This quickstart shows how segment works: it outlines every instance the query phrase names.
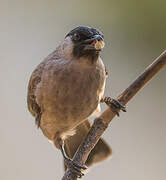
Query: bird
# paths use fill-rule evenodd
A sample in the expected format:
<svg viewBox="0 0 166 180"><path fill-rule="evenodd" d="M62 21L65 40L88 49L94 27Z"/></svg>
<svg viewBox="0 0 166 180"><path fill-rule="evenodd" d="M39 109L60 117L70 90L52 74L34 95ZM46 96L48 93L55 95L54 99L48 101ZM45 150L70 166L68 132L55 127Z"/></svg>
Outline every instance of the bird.
<svg viewBox="0 0 166 180"><path fill-rule="evenodd" d="M72 158L81 143L91 128L91 124L88 118L101 110L100 104L104 102L113 109L116 114L119 115L118 111L121 110L126 111L125 107L118 101L110 97L104 97L104 94L106 79L108 75L106 68L100 56L100 52L104 47L104 36L102 32L94 28L87 26L78 26L70 31L56 49L41 62L32 73L29 82L28 86L27 101L28 109L35 118L35 123L38 128L40 128L46 138L54 144L56 148L60 150L64 159L65 169L68 168L79 177L83 176L83 171L93 164L100 162L112 155L112 149L102 137L91 152L84 166L75 163Z"/></svg>

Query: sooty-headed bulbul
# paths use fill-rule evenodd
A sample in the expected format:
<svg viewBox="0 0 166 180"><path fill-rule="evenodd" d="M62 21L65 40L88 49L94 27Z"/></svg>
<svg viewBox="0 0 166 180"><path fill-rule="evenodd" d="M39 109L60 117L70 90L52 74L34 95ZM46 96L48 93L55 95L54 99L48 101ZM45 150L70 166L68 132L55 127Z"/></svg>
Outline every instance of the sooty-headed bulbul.
<svg viewBox="0 0 166 180"><path fill-rule="evenodd" d="M125 111L125 107L117 101L108 97L103 97L105 87L105 83L107 75L106 69L100 56L100 52L104 46L104 36L99 30L85 26L78 26L67 34L63 42L58 46L54 52L53 52L41 62L33 72L29 81L27 101L29 110L34 117L37 125L48 139L53 142L58 149L60 149L64 158L65 166L70 169L80 177L83 175L82 170L86 169L86 166L81 166L72 161L72 157L88 132L91 126L91 125L88 119L92 114L100 110L100 103L103 102L112 107L118 115L117 108ZM104 140L100 139L90 154L85 164L89 166L94 163L102 161L111 155L112 150Z"/></svg>

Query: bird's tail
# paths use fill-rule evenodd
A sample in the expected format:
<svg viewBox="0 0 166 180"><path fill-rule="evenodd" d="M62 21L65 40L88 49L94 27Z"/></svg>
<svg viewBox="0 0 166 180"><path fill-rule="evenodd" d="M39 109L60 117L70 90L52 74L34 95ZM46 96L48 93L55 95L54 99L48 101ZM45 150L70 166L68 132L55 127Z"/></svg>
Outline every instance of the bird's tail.
<svg viewBox="0 0 166 180"><path fill-rule="evenodd" d="M65 150L68 157L72 158L74 155L77 149L81 143L82 142L89 131L91 126L90 122L87 120L85 121L77 127L75 135L71 136L65 140ZM108 157L112 155L112 150L106 142L101 138L96 145L92 151L91 151L85 164L89 167L90 166L95 163L97 163L104 160ZM65 168L66 170L66 167Z"/></svg>

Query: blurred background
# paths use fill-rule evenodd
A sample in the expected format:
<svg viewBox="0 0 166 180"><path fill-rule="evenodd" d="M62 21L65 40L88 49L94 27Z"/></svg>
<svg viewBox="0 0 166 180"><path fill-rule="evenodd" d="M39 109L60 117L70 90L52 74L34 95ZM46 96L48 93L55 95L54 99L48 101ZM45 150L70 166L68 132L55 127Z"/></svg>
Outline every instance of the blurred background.
<svg viewBox="0 0 166 180"><path fill-rule="evenodd" d="M72 0L68 1L60 0L0 0L0 123L0 179L3 180L41 180L52 179L56 180L61 179L63 172L63 167L61 153L50 144L40 131L35 128L34 119L27 110L26 99L28 81L31 74L34 69L48 54L52 52L70 30L79 25L88 25L99 29L104 33L106 45L102 54L103 59L110 74L107 84L105 95L115 97L127 87L162 51L166 49L166 0L128 0L124 1L106 0L101 1L97 0L87 1ZM166 109L166 67L153 78L151 82L128 103L127 109L128 113L121 113L120 118L116 118L112 121L112 125L105 132L104 137L111 146L113 150L113 156L106 161L91 168L89 172L84 178L84 180L98 180L102 179L107 180L148 180L165 179L166 173L166 117L165 113ZM107 107L104 105L102 111Z"/></svg>

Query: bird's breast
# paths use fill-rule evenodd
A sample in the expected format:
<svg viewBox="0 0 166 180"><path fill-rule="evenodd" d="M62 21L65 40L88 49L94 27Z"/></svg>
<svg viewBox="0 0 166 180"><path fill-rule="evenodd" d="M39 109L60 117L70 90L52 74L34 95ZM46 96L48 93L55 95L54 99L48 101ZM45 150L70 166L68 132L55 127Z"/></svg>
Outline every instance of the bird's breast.
<svg viewBox="0 0 166 180"><path fill-rule="evenodd" d="M66 126L72 123L76 125L83 120L90 116L96 109L98 105L101 94L104 90L105 80L105 72L102 64L97 65L95 66L72 62L64 63L62 67L62 62L57 62L49 66L48 66L42 79L41 84L39 88L41 92L41 103L43 106L43 110L52 114L52 117L55 117L54 120L60 122L66 122Z"/></svg>

